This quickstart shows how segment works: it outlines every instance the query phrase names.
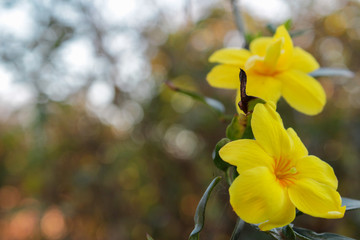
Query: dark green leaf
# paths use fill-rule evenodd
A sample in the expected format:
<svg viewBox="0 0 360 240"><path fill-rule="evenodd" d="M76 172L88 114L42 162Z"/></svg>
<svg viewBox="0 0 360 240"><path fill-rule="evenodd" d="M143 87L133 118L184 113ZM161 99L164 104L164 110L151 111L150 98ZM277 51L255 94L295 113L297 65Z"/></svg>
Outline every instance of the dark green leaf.
<svg viewBox="0 0 360 240"><path fill-rule="evenodd" d="M288 226L285 226L282 228L282 232L285 237L286 240L296 240L296 236L294 231L290 225L286 225Z"/></svg>
<svg viewBox="0 0 360 240"><path fill-rule="evenodd" d="M355 74L351 71L346 69L332 68L320 68L308 74L313 77L331 76L339 76L351 78L355 76Z"/></svg>
<svg viewBox="0 0 360 240"><path fill-rule="evenodd" d="M230 240L238 240L240 239L240 235L245 223L242 219L238 218L238 219L236 223L235 227L231 236Z"/></svg>
<svg viewBox="0 0 360 240"><path fill-rule="evenodd" d="M207 202L213 189L217 184L220 180L222 178L218 176L212 181L206 190L199 203L196 210L194 218L195 226L189 237L189 240L198 240L199 238L199 234L201 231L204 225L205 217L205 210Z"/></svg>
<svg viewBox="0 0 360 240"><path fill-rule="evenodd" d="M226 171L228 167L232 166L228 163L222 160L219 154L219 150L226 144L229 142L230 142L230 140L226 138L222 138L216 145L213 154L213 160L216 167L223 171Z"/></svg>
<svg viewBox="0 0 360 240"><path fill-rule="evenodd" d="M345 205L346 207L346 211L351 210L360 209L360 200L358 200L342 197L342 205Z"/></svg>
<svg viewBox="0 0 360 240"><path fill-rule="evenodd" d="M246 121L246 116L242 115L235 115L232 120L230 124L227 126L226 131L226 137L233 141L234 140L241 139L245 130L247 119Z"/></svg>
<svg viewBox="0 0 360 240"><path fill-rule="evenodd" d="M149 240L155 240L148 234L146 234L146 239Z"/></svg>
<svg viewBox="0 0 360 240"><path fill-rule="evenodd" d="M317 233L312 231L308 229L294 227L293 230L294 230L296 235L299 239L306 240L348 240L356 240L354 239L343 236L331 233Z"/></svg>
<svg viewBox="0 0 360 240"><path fill-rule="evenodd" d="M184 94L196 100L205 104L215 111L218 115L222 115L225 111L225 108L223 104L217 100L211 98L205 97L195 92L183 89L180 88L175 86L172 82L168 81L167 80L166 84L171 90Z"/></svg>

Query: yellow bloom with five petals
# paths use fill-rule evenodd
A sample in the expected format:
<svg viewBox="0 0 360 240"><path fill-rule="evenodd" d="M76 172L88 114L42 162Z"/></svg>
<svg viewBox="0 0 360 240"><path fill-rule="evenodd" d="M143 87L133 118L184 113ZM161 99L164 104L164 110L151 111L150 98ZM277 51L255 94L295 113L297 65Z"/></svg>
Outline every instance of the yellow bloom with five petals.
<svg viewBox="0 0 360 240"><path fill-rule="evenodd" d="M239 89L239 67L245 70L248 78L247 87L247 94L261 98L267 101L272 101L276 103L281 96L294 108L299 111L309 115L315 115L322 111L326 101L326 95L320 83L307 74L317 69L319 65L312 55L298 47L294 47L290 36L284 26L280 26L273 37L261 37L256 39L251 42L249 50L243 49L227 48L219 50L210 56L209 61L220 63L211 70L207 76L208 81L211 86L220 88ZM238 95L237 99L239 99L239 90Z"/></svg>
<svg viewBox="0 0 360 240"><path fill-rule="evenodd" d="M223 160L237 167L239 175L229 187L230 202L234 210L240 218L249 223L258 224L261 230L265 231L275 228L285 226L293 221L296 213L295 208L309 215L324 218L342 218L346 207L341 207L341 197L337 191L338 181L331 166L315 156L308 155L308 151L292 128L285 129L278 113L274 110L275 105L267 104L256 104L251 121L252 128L255 140L243 139L230 142L220 149L219 154Z"/></svg>

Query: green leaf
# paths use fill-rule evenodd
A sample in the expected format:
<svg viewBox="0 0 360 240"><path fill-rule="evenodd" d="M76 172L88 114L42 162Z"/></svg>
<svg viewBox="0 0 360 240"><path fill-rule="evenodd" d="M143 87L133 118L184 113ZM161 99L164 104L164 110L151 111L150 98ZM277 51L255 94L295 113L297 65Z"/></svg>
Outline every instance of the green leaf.
<svg viewBox="0 0 360 240"><path fill-rule="evenodd" d="M223 171L226 171L228 167L232 166L228 163L222 160L219 154L219 150L226 144L229 142L230 142L230 140L226 138L222 138L216 145L213 154L213 160L216 167Z"/></svg>
<svg viewBox="0 0 360 240"><path fill-rule="evenodd" d="M242 138L244 132L246 127L246 121L247 123L246 116L242 115L235 115L232 119L231 123L227 126L226 130L226 134L227 138L228 138L233 141L233 140L237 140Z"/></svg>
<svg viewBox="0 0 360 240"><path fill-rule="evenodd" d="M290 225L286 225L288 226L284 226L282 229L282 232L285 237L286 240L296 240L296 236L294 231L292 227Z"/></svg>
<svg viewBox="0 0 360 240"><path fill-rule="evenodd" d="M252 113L256 105L256 104L261 103L265 103L265 101L259 98L254 98L256 99L252 99L247 103L248 113L246 116L246 122L244 131L242 135L241 139L254 139L254 136L252 131L251 124Z"/></svg>
<svg viewBox="0 0 360 240"><path fill-rule="evenodd" d="M355 74L351 71L346 69L334 68L320 68L308 74L313 77L331 76L339 76L351 78L355 76Z"/></svg>
<svg viewBox="0 0 360 240"><path fill-rule="evenodd" d="M283 239L282 235L281 230L280 228L275 228L273 229L272 229L268 231L264 232L267 234L272 237L272 238L277 240L281 240ZM254 226L256 225L251 225L254 227L260 231L261 230L257 227Z"/></svg>
<svg viewBox="0 0 360 240"><path fill-rule="evenodd" d="M291 29L292 25L292 21L293 20L289 19L287 20L283 23L283 24L287 31L289 31Z"/></svg>
<svg viewBox="0 0 360 240"><path fill-rule="evenodd" d="M146 234L146 239L149 240L155 240L148 234Z"/></svg>
<svg viewBox="0 0 360 240"><path fill-rule="evenodd" d="M255 34L247 33L245 35L245 39L248 44L249 44L254 40L257 38L261 37L262 36L261 32L259 32Z"/></svg>
<svg viewBox="0 0 360 240"><path fill-rule="evenodd" d="M247 116L247 121L245 130L243 134L242 139L254 139L254 136L252 131L251 124L252 113Z"/></svg>
<svg viewBox="0 0 360 240"><path fill-rule="evenodd" d="M249 101L247 105L248 105L248 109L249 113L246 117L246 125L244 132L242 136L242 139L254 139L254 136L252 130L251 123L252 113L256 105L256 104L261 103L265 103L265 101L259 98L254 98Z"/></svg>
<svg viewBox="0 0 360 240"><path fill-rule="evenodd" d="M308 31L310 30L308 29L301 29L303 30L291 31L290 34L291 38L294 38L302 35Z"/></svg>
<svg viewBox="0 0 360 240"><path fill-rule="evenodd" d="M222 115L225 111L225 108L223 104L217 100L211 98L205 97L195 92L183 89L180 88L175 86L172 82L168 81L165 84L172 90L186 95L196 100L205 104L215 111L218 115Z"/></svg>
<svg viewBox="0 0 360 240"><path fill-rule="evenodd" d="M256 98L251 100L250 100L248 104L248 108L251 113L254 109L256 105L256 104L260 103L264 104L267 102L260 98Z"/></svg>
<svg viewBox="0 0 360 240"><path fill-rule="evenodd" d="M217 185L221 178L219 175L218 177L214 178L206 190L199 203L196 210L194 218L195 226L189 237L189 240L198 240L199 238L199 234L201 231L204 225L205 217L205 211L206 205L212 191L216 185Z"/></svg>
<svg viewBox="0 0 360 240"><path fill-rule="evenodd" d="M308 229L294 227L293 229L297 237L302 240L328 240L326 239L333 240L356 240L354 239L343 236L331 233L317 233L312 231Z"/></svg>
<svg viewBox="0 0 360 240"><path fill-rule="evenodd" d="M292 22L291 18L283 23L285 27L289 33L292 39L293 38L302 35L306 32L309 30L307 29L305 29L293 31L289 31L291 28ZM278 27L272 24L269 24L265 27L273 34L275 34L277 28Z"/></svg>
<svg viewBox="0 0 360 240"><path fill-rule="evenodd" d="M342 205L345 205L346 207L346 211L358 209L360 209L360 200L353 199L342 197Z"/></svg>
<svg viewBox="0 0 360 240"><path fill-rule="evenodd" d="M234 229L232 234L230 240L236 240L240 239L240 234L245 224L245 223L242 219L238 218Z"/></svg>
<svg viewBox="0 0 360 240"><path fill-rule="evenodd" d="M266 27L270 32L271 34L275 34L276 30L276 26L273 24L267 24Z"/></svg>
<svg viewBox="0 0 360 240"><path fill-rule="evenodd" d="M237 171L237 168L234 166L229 166L231 167L227 168L226 173L225 171L226 180L230 186L232 183L239 175Z"/></svg>

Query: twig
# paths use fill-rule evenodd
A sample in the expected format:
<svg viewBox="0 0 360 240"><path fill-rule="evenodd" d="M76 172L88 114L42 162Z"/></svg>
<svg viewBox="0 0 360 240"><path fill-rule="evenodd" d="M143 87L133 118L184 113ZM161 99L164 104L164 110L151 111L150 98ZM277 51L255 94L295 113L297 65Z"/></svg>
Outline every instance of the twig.
<svg viewBox="0 0 360 240"><path fill-rule="evenodd" d="M247 95L246 92L247 76L244 70L242 69L240 69L239 77L240 81L240 89L241 99L239 103L238 104L239 108L246 114L248 114L249 104L250 101L254 99L256 99L256 97L250 96Z"/></svg>
<svg viewBox="0 0 360 240"><path fill-rule="evenodd" d="M248 48L248 44L246 38L246 33L242 18L242 17L239 5L237 1L238 0L231 0L232 10L235 20L236 25L238 30L242 36L244 40L244 47L247 48Z"/></svg>

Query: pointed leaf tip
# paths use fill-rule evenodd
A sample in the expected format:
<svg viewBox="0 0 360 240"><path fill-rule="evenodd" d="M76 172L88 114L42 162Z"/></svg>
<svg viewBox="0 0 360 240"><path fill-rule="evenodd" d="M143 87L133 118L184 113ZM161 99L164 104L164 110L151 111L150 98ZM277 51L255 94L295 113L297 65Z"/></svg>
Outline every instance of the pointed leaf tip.
<svg viewBox="0 0 360 240"><path fill-rule="evenodd" d="M342 205L345 206L346 206L346 211L360 209L360 200L353 199L349 198L342 197Z"/></svg>
<svg viewBox="0 0 360 240"><path fill-rule="evenodd" d="M203 228L205 219L205 211L206 205L212 191L221 179L220 175L219 177L214 178L206 190L199 203L196 210L194 218L195 226L189 237L189 240L198 240L199 238L199 234Z"/></svg>
<svg viewBox="0 0 360 240"><path fill-rule="evenodd" d="M226 171L228 167L232 166L228 163L222 160L222 159L219 154L220 149L225 145L231 141L227 138L222 138L216 145L213 154L213 160L216 167L223 171Z"/></svg>

